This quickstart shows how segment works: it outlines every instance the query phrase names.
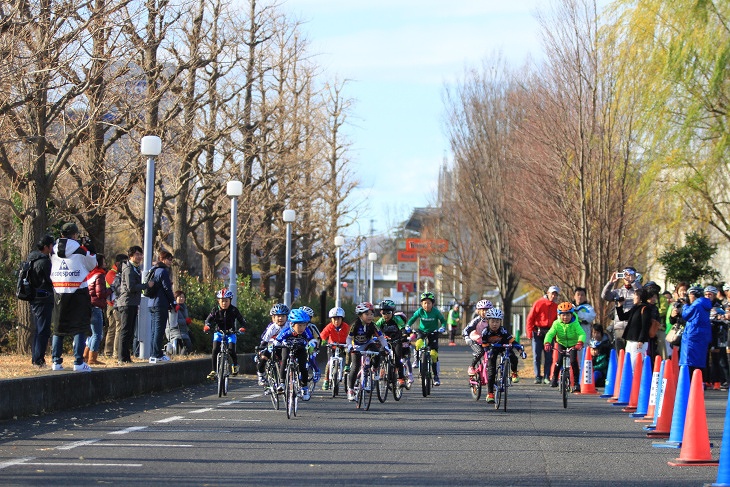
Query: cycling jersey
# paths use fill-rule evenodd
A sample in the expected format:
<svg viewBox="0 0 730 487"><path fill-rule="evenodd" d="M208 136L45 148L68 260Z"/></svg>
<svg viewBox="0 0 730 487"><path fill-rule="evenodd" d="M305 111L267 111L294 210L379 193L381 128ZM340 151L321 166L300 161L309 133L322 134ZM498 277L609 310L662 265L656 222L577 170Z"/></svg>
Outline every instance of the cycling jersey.
<svg viewBox="0 0 730 487"><path fill-rule="evenodd" d="M441 326L446 324L446 320L443 315L435 306L430 312L426 312L424 308L419 308L411 317L407 323L408 326L412 326L416 320L421 320L417 329L424 333L432 333L438 330Z"/></svg>
<svg viewBox="0 0 730 487"><path fill-rule="evenodd" d="M514 338L508 330L504 326L500 326L498 330L493 331L488 327L484 329L481 335L483 345L484 344L510 344L514 342Z"/></svg>
<svg viewBox="0 0 730 487"><path fill-rule="evenodd" d="M329 344L330 343L338 343L345 344L350 330L350 325L342 321L340 328L338 329L333 325L335 324L330 323L323 329L320 336L323 340L327 340Z"/></svg>
<svg viewBox="0 0 730 487"><path fill-rule="evenodd" d="M377 328L374 323L364 324L358 317L351 327L348 336L348 343L351 343L356 346L364 345L371 341L374 337L381 338L382 334Z"/></svg>

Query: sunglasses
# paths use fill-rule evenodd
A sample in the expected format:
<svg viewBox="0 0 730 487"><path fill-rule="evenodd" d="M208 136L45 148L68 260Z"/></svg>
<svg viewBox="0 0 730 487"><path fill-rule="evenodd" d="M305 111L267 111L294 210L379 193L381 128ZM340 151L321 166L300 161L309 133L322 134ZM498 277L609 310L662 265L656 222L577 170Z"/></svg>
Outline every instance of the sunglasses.
<svg viewBox="0 0 730 487"><path fill-rule="evenodd" d="M380 314L391 314L394 312L390 311L386 311L384 310L380 312L382 313Z"/></svg>

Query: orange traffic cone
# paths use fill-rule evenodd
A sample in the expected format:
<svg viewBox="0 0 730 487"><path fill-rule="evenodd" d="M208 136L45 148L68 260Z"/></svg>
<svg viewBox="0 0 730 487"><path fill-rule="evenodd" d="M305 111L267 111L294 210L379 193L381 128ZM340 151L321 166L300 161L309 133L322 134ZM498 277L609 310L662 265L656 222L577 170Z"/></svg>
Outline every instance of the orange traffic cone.
<svg viewBox="0 0 730 487"><path fill-rule="evenodd" d="M667 462L671 466L718 466L719 462L713 460L711 454L705 407L702 371L697 368L693 373L685 422L680 456L673 461Z"/></svg>
<svg viewBox="0 0 730 487"><path fill-rule="evenodd" d="M659 408L658 416L656 424L656 428L652 431L647 432L647 437L652 438L668 438L671 430L672 418L674 406L674 402L676 393L676 377L673 366L666 366L664 373L666 380L662 394L662 399Z"/></svg>
<svg viewBox="0 0 730 487"><path fill-rule="evenodd" d="M656 409L656 405L658 398L658 393L660 389L659 382L661 379L661 372L662 360L660 354L655 357L654 367L653 371L648 406L646 415L643 418L635 420L635 422L651 422L653 421Z"/></svg>
<svg viewBox="0 0 730 487"><path fill-rule="evenodd" d="M622 376L625 357L625 351L620 349L616 371L616 375L614 384L614 393L612 397L606 400L608 401L606 402L613 403L617 402L620 391L620 387Z"/></svg>
<svg viewBox="0 0 730 487"><path fill-rule="evenodd" d="M638 352L634 363L631 392L628 404L621 410L624 412L632 412L636 411L638 404L638 398L640 390L642 373L643 371L643 354Z"/></svg>
<svg viewBox="0 0 730 487"><path fill-rule="evenodd" d="M592 394L597 395L598 393L595 386L594 379L593 364L590 349L586 349L580 384L580 394Z"/></svg>

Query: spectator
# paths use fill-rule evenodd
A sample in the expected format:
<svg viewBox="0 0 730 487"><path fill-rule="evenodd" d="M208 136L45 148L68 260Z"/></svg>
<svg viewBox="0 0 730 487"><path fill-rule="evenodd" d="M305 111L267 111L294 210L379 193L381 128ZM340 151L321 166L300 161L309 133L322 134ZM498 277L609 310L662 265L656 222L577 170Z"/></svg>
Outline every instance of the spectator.
<svg viewBox="0 0 730 487"><path fill-rule="evenodd" d="M158 261L155 267L154 273L151 279L155 283L149 287L157 286L158 290L149 303L149 308L151 315L151 341L150 362L170 360L163 352L164 344L165 330L168 320L169 311L172 310L175 303L175 297L173 293L169 270L173 262L173 257L171 253L163 250L158 253Z"/></svg>
<svg viewBox="0 0 730 487"><path fill-rule="evenodd" d="M104 258L102 254L97 254L97 266L91 271L87 277L87 281L91 303L91 330L92 334L89 340L87 341L88 345L84 351L84 357L86 362L90 365L105 365L98 358L100 347L103 340L103 330L104 314L107 304L107 298L111 294L111 290L106 287L104 264Z"/></svg>
<svg viewBox="0 0 730 487"><path fill-rule="evenodd" d="M680 350L679 366L685 365L689 367L690 377L696 369L702 369L706 366L707 354L712 335L710 320L710 313L713 303L703 295L703 287L693 286L688 290L689 304L682 306L682 317L685 321L685 328L682 337L682 344Z"/></svg>
<svg viewBox="0 0 730 487"><path fill-rule="evenodd" d="M679 282L676 287L674 293L672 306L672 310L668 313L669 317L669 322L666 331L668 334L673 325L677 324L683 328L685 325L685 321L682 317L682 310L685 305L689 303L687 293L690 286L685 282ZM672 356L674 344L667 343L669 356ZM678 343L676 346L680 346Z"/></svg>
<svg viewBox="0 0 730 487"><path fill-rule="evenodd" d="M69 222L63 225L61 231L62 237L57 240L53 250L51 276L54 288L54 306L52 318L53 333L52 348L53 370L63 370L63 340L65 336L73 336L74 371L88 372L92 370L83 360L86 334L88 330L91 317L91 304L86 276L97 266L96 256L78 242L79 232L77 225Z"/></svg>
<svg viewBox="0 0 730 487"><path fill-rule="evenodd" d="M576 287L574 293L573 304L576 310L577 315L581 325L587 337L591 336L592 324L596 317L596 313L594 309L587 299L587 292L585 287Z"/></svg>
<svg viewBox="0 0 730 487"><path fill-rule="evenodd" d="M712 337L710 347L710 365L707 376L708 376L707 382L711 383L714 389L720 389L722 385L727 383L730 373L728 370L727 347L727 323L725 311L719 298L719 289L713 286L706 286L704 290L704 296L712 302L712 309L710 313L710 318L712 333Z"/></svg>
<svg viewBox="0 0 730 487"><path fill-rule="evenodd" d="M558 286L553 285L549 287L546 294L535 302L527 318L527 337L532 340L533 360L535 377L535 383L549 383L550 372L552 364L552 356L551 352L544 350L544 338L553 323L558 318L557 307L557 301L560 290ZM541 374L541 362L544 367L544 374Z"/></svg>
<svg viewBox="0 0 730 487"><path fill-rule="evenodd" d="M169 322L166 332L168 340L173 343L177 340L182 341L182 347L177 349L177 353L185 355L193 351L193 347L189 332L189 326L192 322L186 304L186 296L183 291L179 290L174 293L176 303L173 309L170 313Z"/></svg>
<svg viewBox="0 0 730 487"><path fill-rule="evenodd" d="M51 278L51 261L50 256L54 242L52 235L45 235L36 245L37 249L32 251L26 259L32 263L32 270L29 274L31 283L36 290L36 297L30 304L35 321L35 335L32 350L32 364L40 368L46 367L45 356L51 332L51 323L54 304L53 291L53 284Z"/></svg>
<svg viewBox="0 0 730 487"><path fill-rule="evenodd" d="M121 279L121 270L122 266L127 260L127 254L117 254L115 258L115 262L111 269L106 273L105 280L111 293L107 299L107 330L105 334L105 340L104 355L109 358L117 358L117 351L120 333L120 321L116 301L119 291L118 287ZM116 279L118 273L120 279Z"/></svg>
<svg viewBox="0 0 730 487"><path fill-rule="evenodd" d="M128 262L121 268L121 280L119 294L116 300L120 320L119 341L117 352L117 357L119 365L132 362L131 353L138 310L141 300L141 293L146 285L142 281L140 266L143 259L143 249L138 246L131 246L128 252Z"/></svg>
<svg viewBox="0 0 730 487"><path fill-rule="evenodd" d="M619 319L626 322L622 337L625 342L625 352L635 357L638 352L645 358L647 354L649 337L649 332L653 315L652 310L648 301L651 296L650 290L644 288L640 288L634 293L633 300L633 305L628 311L624 311L624 307L617 304L616 311Z"/></svg>
<svg viewBox="0 0 730 487"><path fill-rule="evenodd" d="M449 311L447 319L447 323L449 327L450 337L449 346L455 346L455 338L458 328L460 324L460 308L458 303L455 303L450 311Z"/></svg>
<svg viewBox="0 0 730 487"><path fill-rule="evenodd" d="M623 284L615 289L613 288L619 280L616 272L612 273L611 278L604 287L601 294L602 299L616 303L616 308L622 306L625 313L633 306L635 290L642 288L641 284L637 278L637 271L632 267L626 267L623 271ZM622 338L624 329L626 326L626 321L620 319L619 314L615 313L613 322L608 331L613 334L615 348L617 352L625 348L625 340ZM623 298L622 305L618 304L619 298Z"/></svg>
<svg viewBox="0 0 730 487"><path fill-rule="evenodd" d="M591 339L589 343L589 349L593 365L594 383L596 387L604 387L607 376L611 348L613 347L609 335L605 333L602 324L592 324Z"/></svg>

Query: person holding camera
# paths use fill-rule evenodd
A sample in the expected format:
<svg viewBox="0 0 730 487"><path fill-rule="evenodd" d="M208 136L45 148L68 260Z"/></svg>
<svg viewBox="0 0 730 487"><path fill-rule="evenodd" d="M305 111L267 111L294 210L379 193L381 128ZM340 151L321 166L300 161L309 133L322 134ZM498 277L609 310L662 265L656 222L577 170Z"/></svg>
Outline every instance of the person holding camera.
<svg viewBox="0 0 730 487"><path fill-rule="evenodd" d="M79 231L76 224L70 222L63 225L61 231L62 237L56 241L51 258L51 278L54 288L54 307L52 317L52 326L53 330L52 349L53 371L63 370L62 359L64 336L73 336L74 371L88 372L92 369L84 362L83 355L85 347L85 341L91 319L91 301L86 277L97 265L96 254L79 242Z"/></svg>
<svg viewBox="0 0 730 487"><path fill-rule="evenodd" d="M635 268L631 267L626 267L623 271L612 273L611 277L604 287L601 294L601 298L607 301L614 302L616 307L622 307L625 315L634 306L634 296L637 290L642 288L640 279L637 279L637 272ZM609 327L607 331L612 332L614 339L614 345L617 352L625 348L626 343L622 336L628 322L621 319L618 313L615 313L613 322ZM622 279L622 283L615 289L613 288Z"/></svg>
<svg viewBox="0 0 730 487"><path fill-rule="evenodd" d="M682 308L689 303L688 294L689 284L685 282L678 282L675 288L674 295L674 299L672 303L672 309L668 314L668 318L667 335L673 326L677 325L683 329L686 323L682 316ZM667 342L668 348L667 352L670 358L671 358L674 346L680 347L682 345L679 341L675 343Z"/></svg>

